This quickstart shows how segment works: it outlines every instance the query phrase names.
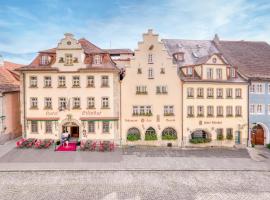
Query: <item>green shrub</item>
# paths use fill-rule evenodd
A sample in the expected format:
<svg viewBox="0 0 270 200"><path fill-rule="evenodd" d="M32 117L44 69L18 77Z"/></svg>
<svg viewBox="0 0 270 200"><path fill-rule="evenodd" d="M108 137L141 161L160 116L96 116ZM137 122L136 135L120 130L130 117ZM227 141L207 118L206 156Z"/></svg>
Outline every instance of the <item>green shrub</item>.
<svg viewBox="0 0 270 200"><path fill-rule="evenodd" d="M224 138L224 137L223 133L218 133L217 136L217 140L223 140Z"/></svg>
<svg viewBox="0 0 270 200"><path fill-rule="evenodd" d="M136 141L141 139L139 134L128 134L127 136L127 140L130 141Z"/></svg>
<svg viewBox="0 0 270 200"><path fill-rule="evenodd" d="M177 135L173 134L165 134L163 135L162 136L162 140L176 140L177 139Z"/></svg>
<svg viewBox="0 0 270 200"><path fill-rule="evenodd" d="M60 140L58 140L54 143L57 145L60 145Z"/></svg>
<svg viewBox="0 0 270 200"><path fill-rule="evenodd" d="M211 139L209 138L192 138L194 139L190 139L190 143L195 144L203 143L207 143L211 142Z"/></svg>
<svg viewBox="0 0 270 200"><path fill-rule="evenodd" d="M233 138L233 134L231 133L227 133L226 136L227 141L228 140L232 140Z"/></svg>
<svg viewBox="0 0 270 200"><path fill-rule="evenodd" d="M270 150L270 142L268 145L267 143L267 148L269 148Z"/></svg>
<svg viewBox="0 0 270 200"><path fill-rule="evenodd" d="M145 139L146 141L157 140L157 135L154 133L150 134L146 134L145 136Z"/></svg>

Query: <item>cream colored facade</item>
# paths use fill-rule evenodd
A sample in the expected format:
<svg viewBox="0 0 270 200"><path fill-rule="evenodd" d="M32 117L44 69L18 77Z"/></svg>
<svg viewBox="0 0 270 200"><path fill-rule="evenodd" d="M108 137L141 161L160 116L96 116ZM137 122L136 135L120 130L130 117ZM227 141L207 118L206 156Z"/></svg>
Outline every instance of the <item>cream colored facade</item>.
<svg viewBox="0 0 270 200"><path fill-rule="evenodd" d="M22 114L21 119L23 125L24 137L29 138L50 139L60 139L61 135L65 130L71 133L71 137L78 137L78 139L105 140L110 140L119 143L119 137L120 133L119 124L119 107L120 97L119 70L115 67L108 54L107 54L97 47L88 42L82 41L78 41L70 34L66 34L66 37L60 41L54 53L41 53L36 60L39 66L35 66L35 61L29 66L22 70L21 89ZM41 66L40 63L42 56L49 56L50 60L47 66ZM50 77L50 87L46 86L45 81L45 77ZM65 84L61 86L58 78L65 77ZM67 55L72 55L71 63L67 63ZM36 84L33 88L32 77L34 77ZM51 106L48 106L48 97L51 102ZM101 56L95 61L95 56ZM74 82L74 77L77 77L75 83ZM33 107L33 97L35 101ZM90 104L89 98L92 99ZM90 61L86 61L89 57ZM91 87L88 83L91 82ZM112 67L107 66L112 65Z"/></svg>
<svg viewBox="0 0 270 200"><path fill-rule="evenodd" d="M181 83L177 71L177 65L173 64L171 55L170 57L162 42L158 39L158 35L149 30L147 34L143 34L143 41L138 43L138 48L135 52L135 56L131 61L130 66L126 68L125 76L121 84L121 136L124 145L166 145L171 142L173 146L180 146L182 137L181 130L181 93ZM177 140L162 140L162 132L167 128L173 129L177 135ZM128 141L127 136L131 129L139 131L141 139L136 141ZM145 141L145 133L150 129L155 132L157 136L157 140ZM169 110L165 111L165 105Z"/></svg>
<svg viewBox="0 0 270 200"><path fill-rule="evenodd" d="M230 74L232 67L225 63L219 55L213 55L202 65L182 67L182 71L185 77L187 77L188 68L199 76L201 80L188 79L184 80L183 87L183 138L184 146L223 146L246 145L248 136L248 83L235 71L236 78L232 79ZM199 144L194 144L190 143L191 135L197 131L203 131L213 140L209 143ZM229 140L226 137L229 132L233 134L233 138ZM223 138L222 140L217 140L218 134L222 132ZM212 69L212 75L209 75L209 69ZM222 90L222 96L218 95Z"/></svg>

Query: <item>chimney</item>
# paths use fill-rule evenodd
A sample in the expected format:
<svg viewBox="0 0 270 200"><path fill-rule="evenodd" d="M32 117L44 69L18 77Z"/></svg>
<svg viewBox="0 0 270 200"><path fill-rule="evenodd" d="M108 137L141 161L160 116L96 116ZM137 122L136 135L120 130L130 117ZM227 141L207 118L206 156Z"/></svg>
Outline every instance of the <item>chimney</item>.
<svg viewBox="0 0 270 200"><path fill-rule="evenodd" d="M216 43L219 43L220 40L218 34L215 34L213 41Z"/></svg>
<svg viewBox="0 0 270 200"><path fill-rule="evenodd" d="M148 29L148 34L153 34L153 29Z"/></svg>
<svg viewBox="0 0 270 200"><path fill-rule="evenodd" d="M69 33L65 33L64 36L65 34L65 38L73 38L75 36L73 34Z"/></svg>

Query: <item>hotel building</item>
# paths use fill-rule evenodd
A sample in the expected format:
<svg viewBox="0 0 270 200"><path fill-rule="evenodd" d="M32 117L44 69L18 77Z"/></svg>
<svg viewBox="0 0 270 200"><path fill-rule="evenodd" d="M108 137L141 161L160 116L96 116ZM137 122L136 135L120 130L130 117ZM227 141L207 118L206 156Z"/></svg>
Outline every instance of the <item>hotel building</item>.
<svg viewBox="0 0 270 200"><path fill-rule="evenodd" d="M104 140L111 140L119 144L120 129L119 128L119 107L120 97L119 70L111 58L108 52L99 48L85 39L76 40L72 34L65 34L65 36L58 44L56 48L40 51L38 55L31 64L20 69L21 77L21 120L23 127L23 136L27 138L36 138L43 139L47 138L56 139L60 139L62 132L67 131L72 135L70 136L81 139Z"/></svg>
<svg viewBox="0 0 270 200"><path fill-rule="evenodd" d="M158 35L153 33L151 29L147 33L143 34L143 41L138 43L138 48L133 52L135 53L134 58L131 59L130 66L126 67L125 72L125 76L121 83L121 137L124 145L132 145L136 144L141 145L165 145L180 146L182 137L181 126L182 126L181 111L181 97L182 93L181 88L181 84L177 70L177 65L173 63L172 56L169 55L163 43L159 40Z"/></svg>
<svg viewBox="0 0 270 200"><path fill-rule="evenodd" d="M177 90L182 94L182 120L180 123L182 125L183 139L183 146L233 146L236 144L246 145L248 136L248 81L238 71L237 67L229 64L226 59L218 50L212 41L186 40L172 40L168 39L163 41L169 53L180 68L179 73L182 83L182 89ZM198 139L205 142L197 144Z"/></svg>

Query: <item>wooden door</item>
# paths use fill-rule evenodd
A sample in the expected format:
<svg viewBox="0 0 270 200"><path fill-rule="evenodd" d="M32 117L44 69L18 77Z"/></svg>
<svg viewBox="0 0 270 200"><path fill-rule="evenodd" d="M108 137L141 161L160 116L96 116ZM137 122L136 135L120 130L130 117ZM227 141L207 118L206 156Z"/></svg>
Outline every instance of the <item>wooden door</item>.
<svg viewBox="0 0 270 200"><path fill-rule="evenodd" d="M73 137L78 138L79 136L79 127L75 126L77 127L71 127L71 137Z"/></svg>
<svg viewBox="0 0 270 200"><path fill-rule="evenodd" d="M255 134L255 145L264 145L264 132L263 128L257 128Z"/></svg>

